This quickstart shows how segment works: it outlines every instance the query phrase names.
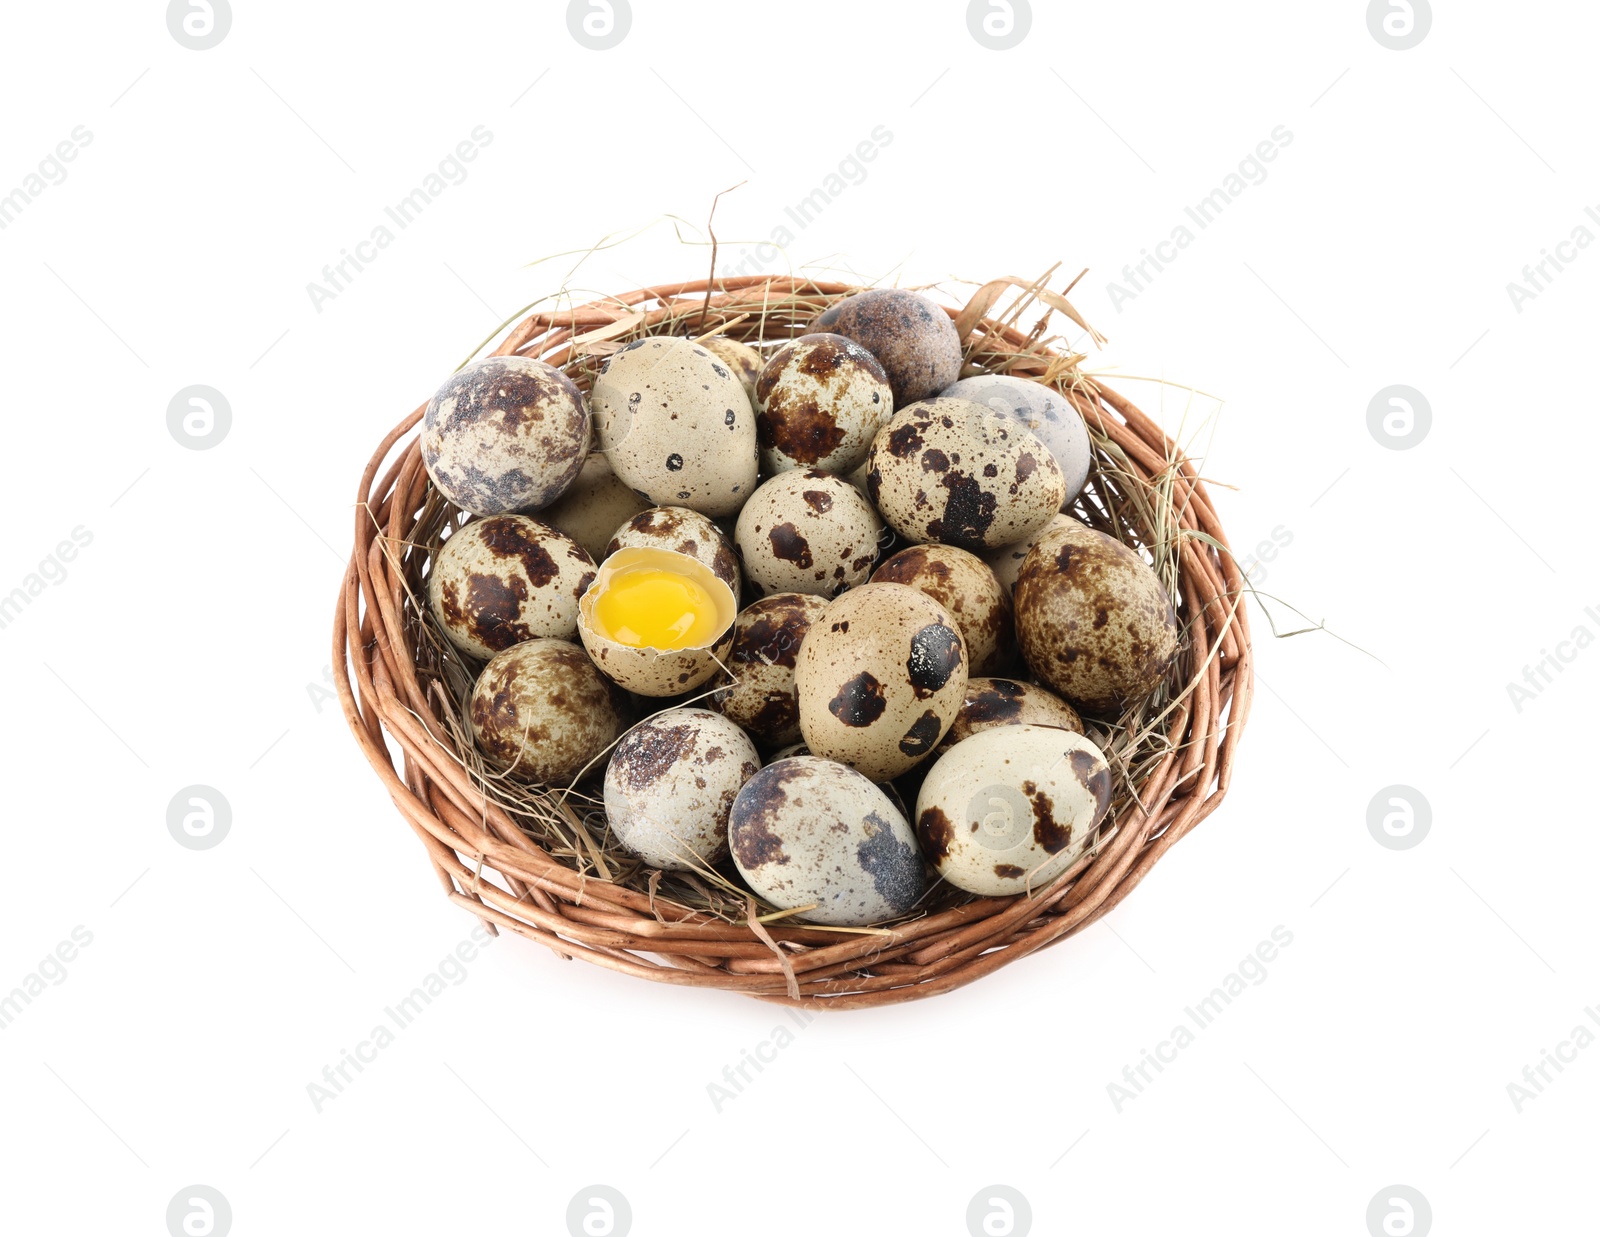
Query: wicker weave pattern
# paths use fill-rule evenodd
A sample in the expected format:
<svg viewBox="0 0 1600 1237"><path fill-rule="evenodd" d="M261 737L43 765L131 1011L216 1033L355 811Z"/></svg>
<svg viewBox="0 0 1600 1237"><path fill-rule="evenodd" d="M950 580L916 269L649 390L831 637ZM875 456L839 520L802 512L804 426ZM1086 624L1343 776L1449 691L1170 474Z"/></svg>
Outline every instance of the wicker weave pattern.
<svg viewBox="0 0 1600 1237"><path fill-rule="evenodd" d="M1223 532L1204 486L1156 425L1125 398L1078 371L1014 322L986 317L1005 281L988 285L955 317L970 363L1054 382L1066 390L1095 432L1116 446L1184 531L1178 557L1180 615L1187 624L1174 685L1178 701L1166 716L1166 752L1149 766L1120 810L1109 842L1031 897L977 898L874 934L839 935L788 921L734 923L580 873L552 857L475 784L415 662L412 599L426 554L410 543L430 485L415 436L400 445L424 415L419 406L385 437L363 473L357 495L354 552L342 584L333 632L335 674L345 713L362 750L423 844L445 895L488 924L540 942L560 954L660 982L720 988L778 1002L839 1009L879 1005L945 993L1084 928L1119 904L1172 845L1214 811L1226 792L1252 694L1251 651L1241 578ZM531 314L512 330L494 354L522 353L565 367L585 389L606 346L680 323L691 306L696 327L747 339L786 339L799 334L817 311L856 288L789 278L750 277L655 287L567 311Z"/></svg>

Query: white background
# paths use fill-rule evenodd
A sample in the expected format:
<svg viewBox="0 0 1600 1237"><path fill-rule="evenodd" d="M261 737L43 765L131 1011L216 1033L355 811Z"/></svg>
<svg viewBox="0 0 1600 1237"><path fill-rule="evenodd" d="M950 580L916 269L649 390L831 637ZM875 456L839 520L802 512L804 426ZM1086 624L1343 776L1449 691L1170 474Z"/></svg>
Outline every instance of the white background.
<svg viewBox="0 0 1600 1237"><path fill-rule="evenodd" d="M93 539L0 635L6 702L6 889L0 912L0 993L19 983L80 924L94 939L0 1035L9 1232L163 1234L172 1196L198 1182L228 1198L234 1233L565 1232L568 1199L594 1182L625 1193L637 1233L966 1233L968 1200L995 1183L1027 1196L1036 1233L1366 1234L1368 1201L1398 1183L1427 1197L1438 1234L1574 1231L1594 1168L1600 1049L1587 1048L1518 1112L1506 1088L1600 1006L1594 919L1593 695L1600 652L1588 647L1519 711L1506 687L1580 625L1600 636L1593 530L1595 249L1517 310L1506 288L1600 204L1591 79L1597 19L1590 5L1444 5L1411 51L1380 46L1360 4L1035 5L1031 32L1009 52L979 45L961 4L635 2L631 32L611 51L586 50L568 33L564 3L393 6L236 2L229 35L209 51L180 46L157 3L7 9L0 194L11 192L80 124L93 140L0 234L9 501L0 594L19 586L80 525ZM786 1019L746 998L642 984L504 937L319 1114L306 1090L469 933L321 689L357 478L371 450L505 315L561 286L572 261L526 264L676 215L701 228L716 191L726 255L765 237L880 124L893 140L794 242L788 259L903 283L970 280L1090 268L1071 299L1113 342L1090 361L1195 446L1237 547L1289 538L1257 582L1335 632L1274 641L1258 609L1259 697L1227 802L1102 925L955 994L875 1012L819 1017L718 1113L706 1088ZM1106 1090L1279 924L1294 935L1267 972L1120 1113ZM1280 125L1293 135L1268 170L1136 298L1114 307L1107 287ZM479 125L493 140L414 224L320 311L306 290ZM582 266L572 286L613 291L703 275L709 255L661 224ZM168 800L191 783L216 787L232 806L232 830L213 850L181 848L166 829ZM216 448L187 450L167 431L168 400L196 382L225 393L233 425ZM1393 451L1368 432L1368 401L1391 383L1423 392L1433 420L1420 446ZM1381 847L1366 825L1372 796L1400 783L1431 804L1432 831L1411 850Z"/></svg>

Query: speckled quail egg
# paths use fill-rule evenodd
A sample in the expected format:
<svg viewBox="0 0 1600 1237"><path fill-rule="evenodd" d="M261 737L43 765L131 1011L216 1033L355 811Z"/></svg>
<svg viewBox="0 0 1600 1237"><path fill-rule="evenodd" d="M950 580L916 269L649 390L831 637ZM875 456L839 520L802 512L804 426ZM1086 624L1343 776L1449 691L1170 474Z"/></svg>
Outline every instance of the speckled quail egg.
<svg viewBox="0 0 1600 1237"><path fill-rule="evenodd" d="M985 559L1008 594L1012 592L1023 561L1036 543L1052 530L1070 523L1077 524L1081 523L1064 514L1057 514L1043 528L1026 538L988 553Z"/></svg>
<svg viewBox="0 0 1600 1237"><path fill-rule="evenodd" d="M763 469L770 474L801 467L817 468L843 475L862 463L875 433L893 413L893 394L882 366L863 346L838 334L805 335L787 344L768 360L757 383L758 435Z"/></svg>
<svg viewBox="0 0 1600 1237"><path fill-rule="evenodd" d="M731 674L724 674L721 681L728 684L713 697L713 707L750 733L758 743L769 750L798 742L800 738L798 703L795 688L795 667L798 650L810 627L827 607L826 598L785 591L755 601L737 617L732 647L724 660Z"/></svg>
<svg viewBox="0 0 1600 1237"><path fill-rule="evenodd" d="M604 779L604 804L611 831L626 849L656 868L701 871L728 856L728 813L741 787L762 766L754 745L739 727L722 716L703 709L679 708L658 713L628 731L613 750Z"/></svg>
<svg viewBox="0 0 1600 1237"><path fill-rule="evenodd" d="M1012 679L997 677L971 677L968 681L962 705L944 741L944 746L949 747L979 732L996 727L1023 724L1045 725L1084 734L1084 724L1076 710L1048 690Z"/></svg>
<svg viewBox="0 0 1600 1237"><path fill-rule="evenodd" d="M565 640L537 639L514 645L493 657L479 676L470 699L469 716L477 746L493 764L519 779L555 787L566 787L602 755L621 730L623 721L615 690L604 680L582 648Z"/></svg>
<svg viewBox="0 0 1600 1237"><path fill-rule="evenodd" d="M584 460L589 432L589 414L581 392L563 372L539 360L514 355L484 358L464 366L441 386L426 407L420 442L423 462L436 487L451 503L475 515L488 515L537 510L556 500L578 476Z"/></svg>
<svg viewBox="0 0 1600 1237"><path fill-rule="evenodd" d="M683 505L713 517L734 514L754 490L757 478L755 415L751 402L735 374L706 348L680 337L656 336L637 341L614 353L593 383L590 401L596 419L599 442L618 478L654 503Z"/></svg>
<svg viewBox="0 0 1600 1237"><path fill-rule="evenodd" d="M1071 520L1042 537L1024 560L1013 592L1019 647L1034 675L1086 712L1111 717L1151 692L1167 671L1178 651L1178 627L1172 603L1156 574L1135 551L1111 537Z"/></svg>
<svg viewBox="0 0 1600 1237"><path fill-rule="evenodd" d="M1001 896L1038 890L1066 870L1085 852L1111 801L1111 775L1104 754L1083 735L1053 727L1017 725L983 731L950 748L931 767L917 796L917 834L924 853L952 886L983 896Z"/></svg>
<svg viewBox="0 0 1600 1237"><path fill-rule="evenodd" d="M652 507L630 518L618 528L606 547L601 561L625 547L652 547L670 550L695 558L713 571L737 595L741 584L738 561L732 546L719 528L707 517L686 507Z"/></svg>
<svg viewBox="0 0 1600 1237"><path fill-rule="evenodd" d="M936 599L951 614L966 645L970 674L992 674L1010 663L1015 649L1011 600L987 564L969 552L950 545L927 544L905 548L884 561L872 575L873 582L891 582L913 587Z"/></svg>
<svg viewBox="0 0 1600 1237"><path fill-rule="evenodd" d="M1070 502L1084 486L1090 470L1092 450L1087 428L1081 415L1061 393L1041 383L1015 376L983 374L959 380L941 392L941 396L967 399L1013 417L1029 428L1052 454L1062 472L1066 488L1066 501Z"/></svg>
<svg viewBox="0 0 1600 1237"><path fill-rule="evenodd" d="M864 926L909 913L925 890L924 865L909 824L883 791L854 769L815 756L800 756L771 763L749 779L736 797L729 818L729 841L735 864L752 890L779 909L810 907L799 918L826 925Z"/></svg>
<svg viewBox="0 0 1600 1237"><path fill-rule="evenodd" d="M592 583L579 599L578 634L597 667L614 683L637 694L654 697L677 696L705 683L716 674L732 642L738 602L728 584L699 560L678 552L654 547L636 546L617 550L601 564Z"/></svg>
<svg viewBox="0 0 1600 1237"><path fill-rule="evenodd" d="M1023 539L1047 524L1065 500L1065 484L1057 463L1034 434L1011 417L966 400L935 398L901 409L877 434L868 453L868 492L886 520L909 541L952 544L977 553Z"/></svg>
<svg viewBox="0 0 1600 1237"><path fill-rule="evenodd" d="M764 364L764 359L761 353L751 346L718 333L698 341L730 369L739 380L753 404L755 397L755 384Z"/></svg>
<svg viewBox="0 0 1600 1237"><path fill-rule="evenodd" d="M961 341L949 313L926 296L901 289L873 289L844 298L820 313L810 325L810 331L838 333L859 342L881 363L889 379L897 408L934 395L958 379L962 361Z"/></svg>
<svg viewBox="0 0 1600 1237"><path fill-rule="evenodd" d="M650 507L648 503L617 478L603 454L594 451L585 461L578 477L557 501L539 513L540 519L566 533L581 545L597 562L604 558L609 541L619 526L635 514Z"/></svg>
<svg viewBox="0 0 1600 1237"><path fill-rule="evenodd" d="M735 529L735 545L748 580L763 593L787 591L833 596L867 581L876 562L883 523L868 501L850 483L821 470L797 469L783 472L762 484L741 511Z"/></svg>
<svg viewBox="0 0 1600 1237"><path fill-rule="evenodd" d="M525 640L543 637L570 639L576 634L579 600L598 570L592 557L572 539L544 522L517 515L498 515L471 521L445 541L432 565L428 581L430 608L441 629L460 651L482 660Z"/></svg>
<svg viewBox="0 0 1600 1237"><path fill-rule="evenodd" d="M951 615L929 595L899 583L867 583L842 595L814 622L800 649L795 672L802 734L809 749L818 756L847 763L874 781L886 781L911 769L938 744L960 708L968 674L966 649Z"/></svg>

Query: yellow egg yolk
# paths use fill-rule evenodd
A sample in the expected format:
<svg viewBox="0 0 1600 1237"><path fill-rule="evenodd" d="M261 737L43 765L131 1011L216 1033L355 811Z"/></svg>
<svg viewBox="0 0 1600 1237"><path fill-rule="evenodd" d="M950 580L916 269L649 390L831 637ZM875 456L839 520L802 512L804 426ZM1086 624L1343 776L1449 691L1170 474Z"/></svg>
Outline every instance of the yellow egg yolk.
<svg viewBox="0 0 1600 1237"><path fill-rule="evenodd" d="M672 571L643 565L617 571L594 601L593 620L603 635L623 645L664 649L698 648L708 645L717 637L718 608L711 594L696 581Z"/></svg>

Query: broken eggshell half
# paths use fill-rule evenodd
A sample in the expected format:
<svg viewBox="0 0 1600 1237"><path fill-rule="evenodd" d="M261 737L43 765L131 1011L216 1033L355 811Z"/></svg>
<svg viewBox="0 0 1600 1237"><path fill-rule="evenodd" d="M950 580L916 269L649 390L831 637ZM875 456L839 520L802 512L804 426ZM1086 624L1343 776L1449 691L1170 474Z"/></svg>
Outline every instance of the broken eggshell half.
<svg viewBox="0 0 1600 1237"><path fill-rule="evenodd" d="M675 551L649 547L626 547L610 555L600 567L592 583L579 600L578 630L582 643L601 672L614 683L636 694L653 697L676 696L710 681L726 659L733 640L737 601L728 584L697 559ZM647 645L632 645L613 638L597 620L594 606L619 573L634 568L651 568L682 575L705 591L716 611L712 629L718 633L712 641L688 647L667 649Z"/></svg>

